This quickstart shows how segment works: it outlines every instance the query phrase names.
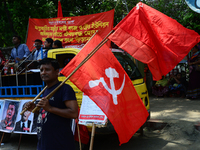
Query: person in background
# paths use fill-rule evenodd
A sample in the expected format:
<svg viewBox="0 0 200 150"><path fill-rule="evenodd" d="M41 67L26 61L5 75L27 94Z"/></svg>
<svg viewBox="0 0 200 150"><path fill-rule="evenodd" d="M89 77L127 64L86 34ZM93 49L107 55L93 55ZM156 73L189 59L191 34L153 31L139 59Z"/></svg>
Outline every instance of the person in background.
<svg viewBox="0 0 200 150"><path fill-rule="evenodd" d="M33 55L33 60L39 60L43 59L44 53L40 53L43 51L42 46L42 41L39 39L37 39L33 42L35 42L34 47L35 45L36 50Z"/></svg>
<svg viewBox="0 0 200 150"><path fill-rule="evenodd" d="M172 96L173 96L174 93L176 96L181 95L182 99L183 98L185 97L186 89L186 79L182 77L181 73L177 73L174 77L174 75L171 75L168 82L169 86L168 89L169 87L169 95Z"/></svg>
<svg viewBox="0 0 200 150"><path fill-rule="evenodd" d="M13 58L17 64L18 62L23 60L24 59L28 56L29 56L30 52L26 44L21 44L21 37L17 35L14 35L12 41L15 47L11 50L11 55L10 59L12 60ZM31 59L30 57L29 61Z"/></svg>
<svg viewBox="0 0 200 150"><path fill-rule="evenodd" d="M188 55L188 57L189 73L190 71L189 76L189 81L187 93L186 97L190 99L195 99L199 97L200 97L200 70L197 69L197 67L200 67L200 50L199 50L197 45L192 48L192 55L190 59Z"/></svg>
<svg viewBox="0 0 200 150"><path fill-rule="evenodd" d="M64 48L62 46L62 42L59 40L55 40L53 43L53 48Z"/></svg>
<svg viewBox="0 0 200 150"><path fill-rule="evenodd" d="M53 39L51 38L47 38L44 43L44 54L43 58L47 58L47 56L48 50L52 49L53 41Z"/></svg>
<svg viewBox="0 0 200 150"><path fill-rule="evenodd" d="M2 70L6 61L6 60L1 51L0 49L0 70Z"/></svg>
<svg viewBox="0 0 200 150"><path fill-rule="evenodd" d="M166 96L168 92L168 84L167 86L168 82L167 77L166 79L164 75L161 80L157 81L153 87L152 85L152 94L153 94L158 97Z"/></svg>

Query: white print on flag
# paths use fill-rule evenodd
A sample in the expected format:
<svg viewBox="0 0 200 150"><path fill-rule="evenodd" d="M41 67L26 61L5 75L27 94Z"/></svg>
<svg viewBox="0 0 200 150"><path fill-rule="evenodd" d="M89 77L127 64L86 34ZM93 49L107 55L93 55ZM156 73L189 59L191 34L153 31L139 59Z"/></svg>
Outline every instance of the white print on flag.
<svg viewBox="0 0 200 150"><path fill-rule="evenodd" d="M103 77L102 76L99 80L95 80L89 81L89 85L91 89L92 88L99 85L100 81L101 82L106 90L112 95L113 99L113 103L116 105L118 104L117 97L117 95L121 94L122 91L124 87L125 83L125 73L124 76L123 82L122 84L120 88L121 89L115 90L114 78L119 78L119 76L118 72L114 69L110 67L107 69L105 69L105 73L108 78L110 78L110 81L111 89L109 88L108 87Z"/></svg>

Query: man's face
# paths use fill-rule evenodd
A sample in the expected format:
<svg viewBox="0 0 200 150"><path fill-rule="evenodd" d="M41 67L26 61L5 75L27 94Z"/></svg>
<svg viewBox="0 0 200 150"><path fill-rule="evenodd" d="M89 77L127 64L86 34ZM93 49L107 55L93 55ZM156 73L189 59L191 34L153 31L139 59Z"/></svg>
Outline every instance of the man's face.
<svg viewBox="0 0 200 150"><path fill-rule="evenodd" d="M12 41L14 45L16 45L20 43L20 41L17 37L13 37Z"/></svg>
<svg viewBox="0 0 200 150"><path fill-rule="evenodd" d="M44 46L44 48L49 48L51 44L52 43L48 43L45 39Z"/></svg>
<svg viewBox="0 0 200 150"><path fill-rule="evenodd" d="M41 46L41 43L39 42L35 42L34 46L35 46L37 50L40 50Z"/></svg>
<svg viewBox="0 0 200 150"><path fill-rule="evenodd" d="M9 105L8 110L7 108L7 112L6 119L10 121L11 121L13 116L15 112L15 106L13 105Z"/></svg>
<svg viewBox="0 0 200 150"><path fill-rule="evenodd" d="M27 110L28 111L23 112L25 113L23 114L21 120L22 118L22 122L23 122L27 121L31 113L31 112Z"/></svg>
<svg viewBox="0 0 200 150"><path fill-rule="evenodd" d="M55 70L51 64L44 64L40 66L40 74L41 78L45 83L49 83L53 81L57 80L58 75L59 71L59 69Z"/></svg>

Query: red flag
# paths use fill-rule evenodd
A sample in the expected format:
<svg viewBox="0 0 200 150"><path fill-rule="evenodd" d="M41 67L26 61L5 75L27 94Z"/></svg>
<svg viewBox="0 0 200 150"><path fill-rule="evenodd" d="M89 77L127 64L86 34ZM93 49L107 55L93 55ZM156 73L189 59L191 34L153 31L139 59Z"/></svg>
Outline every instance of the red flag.
<svg viewBox="0 0 200 150"><path fill-rule="evenodd" d="M144 123L148 117L148 113L142 101L138 95L130 79L120 64L112 53L110 49L104 44L84 65L79 68L76 72L70 79L76 86L93 100L101 109L105 113L117 132L119 138L120 144L128 142L133 135ZM89 43L77 54L61 72L63 75L68 76L80 63L102 40L99 35L95 35Z"/></svg>
<svg viewBox="0 0 200 150"><path fill-rule="evenodd" d="M129 53L135 58L140 61L147 64L155 80L159 80L160 79L174 68L189 52L200 40L199 34L192 30L190 30L184 27L175 20L156 10L140 2L139 2L121 22L114 28L115 32L109 37L110 40Z"/></svg>
<svg viewBox="0 0 200 150"><path fill-rule="evenodd" d="M58 6L57 17L63 17L62 8L60 0L58 2Z"/></svg>

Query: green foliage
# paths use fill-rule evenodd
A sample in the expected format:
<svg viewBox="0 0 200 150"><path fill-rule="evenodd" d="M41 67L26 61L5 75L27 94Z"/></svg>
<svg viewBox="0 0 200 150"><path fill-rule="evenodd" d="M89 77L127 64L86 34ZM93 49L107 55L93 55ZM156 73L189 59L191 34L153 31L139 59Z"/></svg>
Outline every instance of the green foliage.
<svg viewBox="0 0 200 150"><path fill-rule="evenodd" d="M200 34L200 20L198 19L200 16L200 14L195 12L189 8L185 1L186 0L158 0L160 1L156 3L154 2L147 2L148 5L154 8L170 17L174 19L184 26L185 27L194 30Z"/></svg>
<svg viewBox="0 0 200 150"><path fill-rule="evenodd" d="M1 20L0 29L0 47L13 46L12 41L12 37L15 33L22 37L22 41L25 42L27 29L28 25L28 21L29 17L34 18L52 18L57 16L58 0L20 0L16 1L10 0L2 0L0 4L0 22ZM62 8L64 17L85 15L98 13L108 11L112 9L116 9L115 10L114 26L122 20L128 13L140 0L80 0L61 0ZM184 26L188 28L192 29L200 33L200 29L199 14L191 10L186 4L184 0L161 0L157 1L153 0L143 0L143 2L150 6L175 19Z"/></svg>

